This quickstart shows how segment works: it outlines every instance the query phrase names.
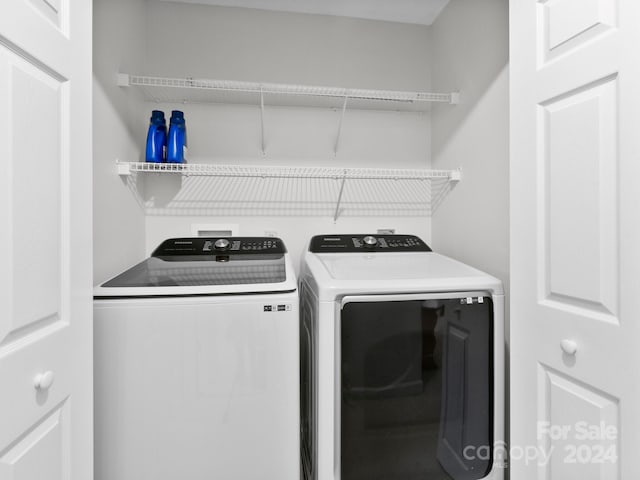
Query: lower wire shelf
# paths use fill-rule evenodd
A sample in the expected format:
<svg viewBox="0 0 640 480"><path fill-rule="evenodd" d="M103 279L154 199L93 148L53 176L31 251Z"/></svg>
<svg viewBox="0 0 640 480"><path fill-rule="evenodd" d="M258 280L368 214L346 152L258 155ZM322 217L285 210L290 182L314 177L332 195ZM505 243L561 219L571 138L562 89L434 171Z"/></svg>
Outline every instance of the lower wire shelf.
<svg viewBox="0 0 640 480"><path fill-rule="evenodd" d="M141 172L208 176L270 178L365 179L426 180L431 179L438 179L456 182L461 180L461 170L398 169L362 168L318 167L266 166L253 166L210 164L130 162L116 162L118 175L130 175L134 173Z"/></svg>
<svg viewBox="0 0 640 480"><path fill-rule="evenodd" d="M297 213L301 205L331 203L334 223L343 212L342 204L354 207L369 208L374 204L382 204L388 207L403 205L423 205L428 212L441 201L443 196L461 180L461 170L359 168L232 165L182 163L116 162L118 174L124 177L131 177L139 173L146 174L194 177L204 181L204 177L211 177L216 184L218 179L227 179L231 182L256 182L265 179L260 186L253 183L244 185L238 184L233 188L227 183L223 186L217 184L206 195L207 187L190 188L188 183L181 186L180 200L200 208L211 201L216 206L233 200L214 198L221 190L234 199L234 205L265 203L254 195L265 195L272 202L298 206L290 210ZM333 180L333 195L326 189L307 183L322 179ZM186 200L191 193L205 197ZM156 206L145 205L145 210L158 211ZM246 197L235 198L242 191L246 191Z"/></svg>

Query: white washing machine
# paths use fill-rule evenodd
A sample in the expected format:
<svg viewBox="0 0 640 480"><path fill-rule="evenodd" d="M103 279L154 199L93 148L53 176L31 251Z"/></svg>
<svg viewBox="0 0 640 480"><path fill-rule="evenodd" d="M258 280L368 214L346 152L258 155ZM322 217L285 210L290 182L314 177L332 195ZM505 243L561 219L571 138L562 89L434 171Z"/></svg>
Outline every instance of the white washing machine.
<svg viewBox="0 0 640 480"><path fill-rule="evenodd" d="M301 370L302 464L305 480L365 480L410 479L451 480L503 479L505 466L504 425L504 295L501 281L464 264L433 252L420 238L409 235L322 235L313 237L303 259L300 275L301 314Z"/></svg>
<svg viewBox="0 0 640 480"><path fill-rule="evenodd" d="M276 238L231 237L227 238L184 238L167 240L155 250L151 257L95 289L94 321L95 325L95 480L209 480L213 478L241 480L269 479L296 480L300 478L299 431L299 315L296 278L283 242Z"/></svg>

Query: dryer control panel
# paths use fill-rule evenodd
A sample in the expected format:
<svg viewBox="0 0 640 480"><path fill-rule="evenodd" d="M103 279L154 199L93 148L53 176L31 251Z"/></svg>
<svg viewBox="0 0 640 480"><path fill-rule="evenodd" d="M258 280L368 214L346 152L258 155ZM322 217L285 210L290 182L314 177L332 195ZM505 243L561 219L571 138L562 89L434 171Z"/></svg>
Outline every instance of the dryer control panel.
<svg viewBox="0 0 640 480"><path fill-rule="evenodd" d="M319 235L312 237L310 244L309 251L313 253L378 252L428 252L432 249L418 237L413 235L387 235L357 234L342 234L334 235L328 234L326 235Z"/></svg>

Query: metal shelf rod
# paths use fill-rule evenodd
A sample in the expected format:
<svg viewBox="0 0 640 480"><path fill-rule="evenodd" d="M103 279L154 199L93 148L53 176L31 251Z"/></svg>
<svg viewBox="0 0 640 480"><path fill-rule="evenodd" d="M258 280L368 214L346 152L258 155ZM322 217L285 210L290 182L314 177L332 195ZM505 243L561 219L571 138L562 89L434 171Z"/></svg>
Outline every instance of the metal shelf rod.
<svg viewBox="0 0 640 480"><path fill-rule="evenodd" d="M265 138L264 115L264 95L261 89L260 96L261 118L261 141L262 155L264 156L266 155Z"/></svg>
<svg viewBox="0 0 640 480"><path fill-rule="evenodd" d="M343 120L345 115L346 109L349 96L345 96L341 112L339 119L338 126L334 148L334 156L336 156L338 151L339 142L341 133Z"/></svg>
<svg viewBox="0 0 640 480"><path fill-rule="evenodd" d="M342 199L345 184L347 176L347 172L345 169L344 175L342 179L341 185L338 197L334 214L334 223L336 223L339 214L339 210Z"/></svg>

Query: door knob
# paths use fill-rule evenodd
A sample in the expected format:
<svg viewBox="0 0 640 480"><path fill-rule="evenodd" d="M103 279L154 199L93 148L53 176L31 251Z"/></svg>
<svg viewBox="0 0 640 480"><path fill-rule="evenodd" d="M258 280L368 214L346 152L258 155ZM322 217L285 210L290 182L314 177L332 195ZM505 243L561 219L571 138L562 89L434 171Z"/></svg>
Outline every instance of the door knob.
<svg viewBox="0 0 640 480"><path fill-rule="evenodd" d="M564 353L568 355L575 355L577 351L577 344L575 341L567 339L563 339L560 344L561 347Z"/></svg>
<svg viewBox="0 0 640 480"><path fill-rule="evenodd" d="M53 383L54 379L54 373L51 371L46 371L35 376L34 381L34 387L39 390L46 390L50 388Z"/></svg>

